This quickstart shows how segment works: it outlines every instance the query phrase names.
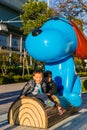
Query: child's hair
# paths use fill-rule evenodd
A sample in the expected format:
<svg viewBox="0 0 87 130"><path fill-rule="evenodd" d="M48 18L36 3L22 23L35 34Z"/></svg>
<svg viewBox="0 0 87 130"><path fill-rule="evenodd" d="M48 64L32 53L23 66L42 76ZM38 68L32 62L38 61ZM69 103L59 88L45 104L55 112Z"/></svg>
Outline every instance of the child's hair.
<svg viewBox="0 0 87 130"><path fill-rule="evenodd" d="M44 72L44 77L52 77L52 72L48 70Z"/></svg>
<svg viewBox="0 0 87 130"><path fill-rule="evenodd" d="M33 71L33 76L37 73L42 73L43 75L43 71L39 69L37 69Z"/></svg>

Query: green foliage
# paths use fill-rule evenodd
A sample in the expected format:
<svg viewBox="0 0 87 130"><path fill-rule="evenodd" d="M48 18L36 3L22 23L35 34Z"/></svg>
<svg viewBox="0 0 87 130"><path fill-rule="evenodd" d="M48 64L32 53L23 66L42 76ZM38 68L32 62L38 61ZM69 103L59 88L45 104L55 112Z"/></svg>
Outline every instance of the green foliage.
<svg viewBox="0 0 87 130"><path fill-rule="evenodd" d="M81 77L87 77L87 72L80 72L77 74Z"/></svg>
<svg viewBox="0 0 87 130"><path fill-rule="evenodd" d="M1 67L2 74L3 76L7 74L7 67L4 63Z"/></svg>
<svg viewBox="0 0 87 130"><path fill-rule="evenodd" d="M23 69L23 67L17 66L6 66L6 74L5 75L13 76L14 75L22 75ZM29 69L29 73L32 74L34 69L34 67L33 66L29 66L28 69ZM3 75L2 72L2 68L0 68L0 74ZM27 73L27 68L25 68L25 76Z"/></svg>
<svg viewBox="0 0 87 130"><path fill-rule="evenodd" d="M14 83L14 80L12 76L4 75L6 76L1 76L0 79L0 84L5 84Z"/></svg>
<svg viewBox="0 0 87 130"><path fill-rule="evenodd" d="M25 74L26 75L22 76L23 68L18 66L14 67L16 66L7 66L7 73L4 75L2 74L1 69L0 67L0 84L5 84L12 83L21 82L25 82L29 80L32 76L32 75L34 68L33 66L29 66L29 76L26 69L25 70Z"/></svg>
<svg viewBox="0 0 87 130"><path fill-rule="evenodd" d="M87 22L87 20L84 19L87 13L87 5L86 0L85 1L83 0L54 0L54 7L57 13L58 14L63 15L63 16L68 18L69 19L74 20L80 28L82 31L83 29L83 25L87 23L86 20Z"/></svg>
<svg viewBox="0 0 87 130"><path fill-rule="evenodd" d="M11 64L16 66L19 65L20 60L19 59L19 55L15 52L13 52L11 56Z"/></svg>
<svg viewBox="0 0 87 130"><path fill-rule="evenodd" d="M82 60L76 57L74 57L75 64L77 65L81 65L82 64Z"/></svg>
<svg viewBox="0 0 87 130"><path fill-rule="evenodd" d="M9 75L19 75L17 74L22 75L22 68L18 66L8 66L7 73Z"/></svg>
<svg viewBox="0 0 87 130"><path fill-rule="evenodd" d="M33 77L32 76L32 75L27 76L29 75L25 75L23 76L19 75L11 76L7 75L5 76L0 76L0 84L6 84L15 83L22 82L26 82Z"/></svg>
<svg viewBox="0 0 87 130"><path fill-rule="evenodd" d="M20 17L23 22L23 27L21 28L24 32L24 34L27 34L33 30L33 29L38 28L50 17L54 14L54 10L51 8L48 9L47 7L47 3L43 2L35 2L32 0L31 0L27 2L28 3L22 6L23 14L20 15Z"/></svg>
<svg viewBox="0 0 87 130"><path fill-rule="evenodd" d="M3 78L4 77L0 76L0 85L3 84Z"/></svg>
<svg viewBox="0 0 87 130"><path fill-rule="evenodd" d="M5 65L9 64L8 63L9 57L7 53L6 54L0 53L0 66Z"/></svg>
<svg viewBox="0 0 87 130"><path fill-rule="evenodd" d="M87 92L87 79L83 81L82 82L82 92Z"/></svg>

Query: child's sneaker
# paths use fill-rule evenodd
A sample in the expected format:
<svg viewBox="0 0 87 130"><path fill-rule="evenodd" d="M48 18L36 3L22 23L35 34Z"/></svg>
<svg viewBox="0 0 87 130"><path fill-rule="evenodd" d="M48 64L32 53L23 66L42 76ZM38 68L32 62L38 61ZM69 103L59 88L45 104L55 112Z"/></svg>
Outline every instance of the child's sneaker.
<svg viewBox="0 0 87 130"><path fill-rule="evenodd" d="M48 106L54 106L55 104L55 103L48 99L47 100L46 99L44 103Z"/></svg>

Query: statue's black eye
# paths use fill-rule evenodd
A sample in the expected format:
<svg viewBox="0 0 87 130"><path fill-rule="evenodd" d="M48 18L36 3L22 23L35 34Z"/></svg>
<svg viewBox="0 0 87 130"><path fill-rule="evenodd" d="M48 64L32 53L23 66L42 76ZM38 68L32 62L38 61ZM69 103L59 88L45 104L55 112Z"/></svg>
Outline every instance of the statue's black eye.
<svg viewBox="0 0 87 130"><path fill-rule="evenodd" d="M36 36L40 34L42 31L41 29L36 29L32 31L32 36Z"/></svg>

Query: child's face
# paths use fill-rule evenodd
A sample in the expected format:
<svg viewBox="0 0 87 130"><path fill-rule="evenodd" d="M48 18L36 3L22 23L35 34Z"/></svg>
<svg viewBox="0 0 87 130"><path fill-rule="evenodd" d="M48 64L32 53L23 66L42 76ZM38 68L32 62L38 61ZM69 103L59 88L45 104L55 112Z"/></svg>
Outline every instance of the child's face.
<svg viewBox="0 0 87 130"><path fill-rule="evenodd" d="M52 79L51 75L50 77L45 77L45 80L48 84Z"/></svg>
<svg viewBox="0 0 87 130"><path fill-rule="evenodd" d="M38 73L34 74L33 78L37 84L40 84L42 82L43 74L41 73Z"/></svg>

